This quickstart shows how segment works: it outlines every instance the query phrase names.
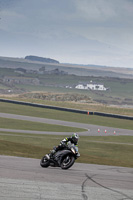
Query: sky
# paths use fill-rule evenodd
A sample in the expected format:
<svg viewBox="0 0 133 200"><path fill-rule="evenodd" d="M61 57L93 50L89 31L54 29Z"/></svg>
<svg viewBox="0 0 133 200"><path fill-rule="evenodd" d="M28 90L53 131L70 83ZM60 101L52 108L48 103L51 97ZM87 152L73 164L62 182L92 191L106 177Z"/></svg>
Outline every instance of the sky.
<svg viewBox="0 0 133 200"><path fill-rule="evenodd" d="M133 68L133 0L0 0L0 56L11 57L17 57L22 58L28 55L32 55L55 59L62 63L88 64L109 66L118 67Z"/></svg>

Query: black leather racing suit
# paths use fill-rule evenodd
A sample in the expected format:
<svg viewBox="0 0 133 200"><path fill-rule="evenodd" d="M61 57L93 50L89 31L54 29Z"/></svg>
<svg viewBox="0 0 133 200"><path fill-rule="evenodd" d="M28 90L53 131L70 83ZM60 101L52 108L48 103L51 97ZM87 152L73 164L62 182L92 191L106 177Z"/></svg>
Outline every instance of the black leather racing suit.
<svg viewBox="0 0 133 200"><path fill-rule="evenodd" d="M69 141L73 144L77 146L77 142L72 140L74 139L70 137L67 137L63 139L58 146L53 149L57 152L59 150L64 149L67 144Z"/></svg>

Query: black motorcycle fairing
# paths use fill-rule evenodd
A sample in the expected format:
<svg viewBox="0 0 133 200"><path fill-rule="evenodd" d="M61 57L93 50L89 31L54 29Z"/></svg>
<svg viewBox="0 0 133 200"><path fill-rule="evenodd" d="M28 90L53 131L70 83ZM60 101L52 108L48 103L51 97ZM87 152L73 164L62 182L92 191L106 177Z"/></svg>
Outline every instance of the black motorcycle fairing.
<svg viewBox="0 0 133 200"><path fill-rule="evenodd" d="M49 162L50 164L49 165L53 167L59 167L59 166L58 162L53 159L50 159Z"/></svg>
<svg viewBox="0 0 133 200"><path fill-rule="evenodd" d="M72 152L70 150L64 149L66 150L61 150L57 152L54 156L54 158L58 163L60 167L60 165L62 160L65 155L72 155Z"/></svg>

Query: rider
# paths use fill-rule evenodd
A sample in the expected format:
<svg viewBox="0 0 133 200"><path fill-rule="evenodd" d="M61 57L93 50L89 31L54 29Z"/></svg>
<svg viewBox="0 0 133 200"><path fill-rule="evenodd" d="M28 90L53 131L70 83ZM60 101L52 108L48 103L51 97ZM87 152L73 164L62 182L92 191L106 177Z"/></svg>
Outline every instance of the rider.
<svg viewBox="0 0 133 200"><path fill-rule="evenodd" d="M55 148L51 151L51 155L52 155L59 150L64 149L67 144L69 141L73 144L77 146L79 137L77 133L73 133L71 137L67 137L63 139L57 147L53 147Z"/></svg>

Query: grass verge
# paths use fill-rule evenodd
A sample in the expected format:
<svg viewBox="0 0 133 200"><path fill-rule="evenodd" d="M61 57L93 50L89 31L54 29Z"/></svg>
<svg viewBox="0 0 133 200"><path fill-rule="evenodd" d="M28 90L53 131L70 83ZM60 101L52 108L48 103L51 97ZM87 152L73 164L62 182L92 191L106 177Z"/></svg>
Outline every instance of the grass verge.
<svg viewBox="0 0 133 200"><path fill-rule="evenodd" d="M115 118L105 117L92 115L88 115L76 113L67 112L49 109L33 107L29 106L19 105L7 103L0 102L0 112L3 113L8 113L24 115L31 116L40 117L45 118L62 120L67 121L71 121L75 122L91 124L105 126L117 128L120 128L133 130L133 124L132 120L117 119Z"/></svg>
<svg viewBox="0 0 133 200"><path fill-rule="evenodd" d="M89 163L105 165L118 166L129 167L133 167L133 154L132 156L133 148L133 136L120 136L98 137L89 136L87 138L86 136L82 136L80 137L79 146L79 151L81 155L81 157L76 161L78 162L85 163ZM44 154L48 153L50 149L54 146L58 145L59 143L63 138L63 136L55 135L35 135L31 134L13 133L4 133L0 134L0 153L1 155L20 156L25 157L36 158L41 159L41 158ZM110 143L113 141L115 143Z"/></svg>
<svg viewBox="0 0 133 200"><path fill-rule="evenodd" d="M34 122L22 120L12 119L4 118L0 117L0 128L10 129L27 130L45 131L60 132L79 132L86 131L86 129L79 128L73 127L64 126L58 125L48 124L44 123Z"/></svg>

